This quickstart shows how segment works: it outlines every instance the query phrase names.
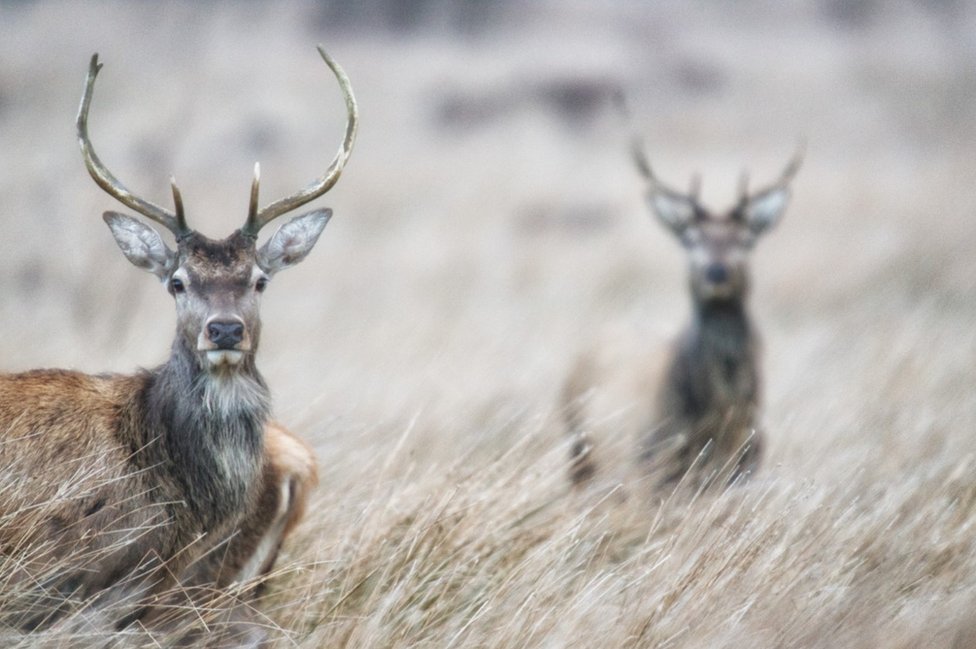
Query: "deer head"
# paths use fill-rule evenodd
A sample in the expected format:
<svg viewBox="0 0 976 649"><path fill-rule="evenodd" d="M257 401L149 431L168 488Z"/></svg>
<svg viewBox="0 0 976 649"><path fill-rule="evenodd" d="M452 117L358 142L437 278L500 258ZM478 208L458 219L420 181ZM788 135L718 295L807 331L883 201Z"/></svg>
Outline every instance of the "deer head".
<svg viewBox="0 0 976 649"><path fill-rule="evenodd" d="M739 301L748 291L748 254L758 239L776 224L785 210L790 196L789 184L802 163L802 147L797 151L780 176L773 184L753 193L748 191L748 175L742 174L739 201L726 213L712 213L699 202L700 177L694 176L688 194L669 188L659 181L653 172L640 141L634 141L633 154L637 168L648 183L648 200L657 219L676 235L689 254L692 293L698 302Z"/></svg>
<svg viewBox="0 0 976 649"><path fill-rule="evenodd" d="M101 67L97 53L92 57L77 120L78 137L88 172L99 186L126 206L169 230L176 239L176 250L171 249L155 229L132 217L114 212L105 212L104 218L123 253L131 263L153 274L165 283L176 304L178 326L177 341L196 354L201 368L210 372L231 371L256 351L260 332L259 305L261 294L274 274L303 260L313 247L331 215L331 209L319 209L293 218L277 230L265 244L257 246L258 232L269 222L325 194L338 180L352 149L357 129L358 113L350 82L338 64L319 46L318 52L335 75L343 93L347 110L347 124L343 143L325 174L300 191L259 209L258 200L260 169L255 165L248 214L244 225L224 240L211 240L187 226L181 195L175 181L170 179L175 210L165 209L133 194L101 163L90 142L87 124L95 79Z"/></svg>

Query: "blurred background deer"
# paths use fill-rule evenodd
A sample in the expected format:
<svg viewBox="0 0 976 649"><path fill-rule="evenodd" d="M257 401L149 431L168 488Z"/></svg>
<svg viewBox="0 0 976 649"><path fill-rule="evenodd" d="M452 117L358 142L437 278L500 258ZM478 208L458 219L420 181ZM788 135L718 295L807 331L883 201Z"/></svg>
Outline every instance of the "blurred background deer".
<svg viewBox="0 0 976 649"><path fill-rule="evenodd" d="M314 246L332 213L323 208L292 218L259 247L257 234L271 221L323 195L337 182L352 150L357 127L357 109L350 84L342 69L319 47L319 54L338 79L347 109L346 137L326 173L299 192L259 209L259 173L256 165L246 223L224 240L211 240L188 226L177 184L171 184L175 209L171 211L134 195L99 161L88 136L88 115L100 63L93 55L77 120L78 138L89 173L101 188L125 205L167 229L175 239L175 250L170 248L156 230L131 217L110 211L103 216L126 259L159 278L174 299L178 321L169 359L158 367L128 375L82 373L65 370L40 370L0 376L0 552L8 556L19 548L33 549L4 587L24 595L3 610L4 622L28 630L47 625L72 605L97 603L122 626L136 619L159 624L173 609L235 583L244 583L269 572L283 539L302 515L308 491L316 481L315 459L307 445L282 427L270 422L270 393L255 364L261 329L259 300L275 273L301 262ZM167 593L179 587L184 598Z"/></svg>
<svg viewBox="0 0 976 649"><path fill-rule="evenodd" d="M780 220L790 195L789 184L799 168L802 158L799 151L774 184L750 194L747 174L741 176L739 201L725 213L714 213L700 203L700 177L694 177L688 194L668 187L655 176L642 145L635 139L633 150L635 164L647 184L647 198L655 217L680 240L688 258L691 320L678 339L657 386L646 384L639 387L648 393L623 399L615 407L623 408L634 399L654 401L653 413L638 415L645 420L637 423L638 449L636 455L644 466L662 474L660 480L673 485L693 470L692 481L697 484L714 480L716 473L727 483L757 470L762 456L763 436L759 420L761 389L760 342L746 305L749 288L748 255L759 238ZM626 438L628 431L619 419L594 420L586 405L600 381L594 359L587 356L580 361L566 383L563 394L565 421L572 439L570 478L577 486L590 480L599 468L590 429L594 426L612 429L605 434ZM621 366L603 371L626 373L631 369Z"/></svg>

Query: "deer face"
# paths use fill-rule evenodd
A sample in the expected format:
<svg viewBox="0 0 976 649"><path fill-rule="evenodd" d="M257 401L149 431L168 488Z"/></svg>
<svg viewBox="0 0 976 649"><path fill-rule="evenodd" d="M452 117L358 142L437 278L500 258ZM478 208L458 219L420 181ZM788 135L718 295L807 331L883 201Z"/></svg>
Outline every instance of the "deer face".
<svg viewBox="0 0 976 649"><path fill-rule="evenodd" d="M687 251L690 264L690 281L693 294L697 302L739 301L748 291L748 255L757 240L778 222L786 208L790 194L789 183L800 164L799 153L790 163L777 183L751 196L743 179L740 201L725 214L713 214L698 202L697 182L693 184L692 191L687 194L680 193L661 184L653 174L641 148L635 147L635 160L639 169L650 184L648 196L652 210L660 222L677 236Z"/></svg>
<svg viewBox="0 0 976 649"><path fill-rule="evenodd" d="M726 214L717 216L705 210L691 198L652 196L652 205L659 220L677 236L687 251L690 267L690 281L693 295L701 301L719 301L740 299L748 291L748 255L758 238L778 221L787 203L789 189L781 188L773 195L746 201Z"/></svg>
<svg viewBox="0 0 976 649"><path fill-rule="evenodd" d="M275 273L304 259L316 242L331 214L331 210L319 210L293 219L282 227L260 248L256 247L255 238L238 231L222 241L214 241L192 230L179 238L176 252L171 250L154 229L133 218L109 211L104 217L121 249L131 263L152 273L165 283L176 304L178 338L185 347L195 352L202 368L211 371L221 371L236 367L244 359L256 351L260 333L259 298Z"/></svg>
<svg viewBox="0 0 976 649"><path fill-rule="evenodd" d="M284 225L260 249L256 245L259 230L275 219L325 194L338 180L352 150L358 123L358 111L349 80L338 64L319 46L319 54L335 75L345 100L347 116L345 137L339 150L325 174L297 192L259 209L259 165L255 165L247 219L243 227L223 241L212 240L187 227L182 199L175 180L171 181L175 209L171 211L134 195L104 166L95 153L88 134L88 116L96 78L101 68L97 53L91 60L76 124L79 142L87 169L95 182L118 201L169 230L178 242L176 252L169 248L156 230L131 217L107 211L104 218L123 253L133 264L154 274L166 284L176 303L178 326L177 343L196 353L202 369L214 371L236 367L256 351L260 330L259 307L260 295L276 272L301 261L313 247L331 215L331 209L317 210L294 218Z"/></svg>
<svg viewBox="0 0 976 649"><path fill-rule="evenodd" d="M709 219L700 223L691 225L684 229L680 237L688 253L691 289L697 299L703 301L717 301L735 299L744 295L748 287L748 271L747 264L748 252L755 239L735 223L728 220Z"/></svg>

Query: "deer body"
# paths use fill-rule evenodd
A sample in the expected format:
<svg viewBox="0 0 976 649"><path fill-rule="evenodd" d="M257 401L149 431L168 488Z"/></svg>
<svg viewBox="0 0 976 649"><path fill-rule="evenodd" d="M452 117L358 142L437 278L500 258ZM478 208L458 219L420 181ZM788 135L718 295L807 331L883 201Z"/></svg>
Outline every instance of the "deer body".
<svg viewBox="0 0 976 649"><path fill-rule="evenodd" d="M678 442L672 467L666 479L675 482L700 458L704 462L711 456L729 461L745 452L742 459L733 460L736 465L734 473L751 472L757 468L760 460L762 439L758 421L760 392L759 345L750 327L744 304L735 304L695 305L692 322L677 341L668 370L656 396L657 426L645 437L642 458L653 459L657 449L673 441Z"/></svg>
<svg viewBox="0 0 976 649"><path fill-rule="evenodd" d="M634 150L638 168L649 183L649 202L658 220L676 235L688 252L692 320L680 335L653 389L646 380L629 398L639 407L630 409L630 401L617 402L617 408L629 408L629 416L612 419L591 414L607 371L626 372L622 367L605 368L588 360L578 363L563 391L566 424L572 437L570 478L575 485L585 483L601 469L599 458L605 454L598 446L614 446L605 439L594 440L595 421L611 421L618 432L636 434L640 473L660 475L660 482L674 483L690 473L692 482L710 481L718 474L730 481L756 471L761 460L763 441L759 420L761 388L759 339L748 315L748 254L757 239L779 220L789 198L788 182L801 164L797 155L776 184L750 196L744 179L740 201L725 214L712 214L697 201L697 181L688 195L663 186L653 174L640 146Z"/></svg>
<svg viewBox="0 0 976 649"><path fill-rule="evenodd" d="M100 67L93 57L78 119L79 138L90 174L102 188L126 205L171 230L177 242L173 251L154 229L129 216L107 211L103 217L128 261L160 278L176 301L177 328L168 360L158 367L129 375L91 375L63 370L40 370L0 376L0 562L13 567L5 584L15 605L0 613L0 623L28 630L54 622L70 601L113 605L116 623L165 618L164 603L172 586L204 593L267 573L283 540L301 517L308 492L316 482L314 456L305 444L270 419L270 393L254 362L260 338L259 300L272 275L303 260L316 242L332 212L320 209L293 218L258 248L257 231L271 220L325 193L337 180L354 142L357 114L348 79L320 47L320 53L340 81L349 113L345 142L329 171L308 188L259 210L257 166L246 224L224 240L212 240L186 226L181 197L174 183L175 213L134 196L100 163L87 136L87 117L94 80Z"/></svg>
<svg viewBox="0 0 976 649"><path fill-rule="evenodd" d="M166 375L178 371L172 358L169 364L140 375L95 377L60 371L38 371L0 378L0 421L4 422L0 453L5 479L21 493L5 489L0 514L4 543L33 544L55 541L57 548L45 558L53 563L87 545L81 564L73 570L62 571L47 589L84 598L125 578L126 590L146 588L146 579L165 586L158 573L165 558L167 571L179 575L194 557L195 552L179 552L205 534L210 545L228 536L253 507L262 484L263 430L267 416L267 400L234 416L236 421L206 413L203 398L196 402L173 390ZM73 481L80 493L64 496L63 489Z"/></svg>

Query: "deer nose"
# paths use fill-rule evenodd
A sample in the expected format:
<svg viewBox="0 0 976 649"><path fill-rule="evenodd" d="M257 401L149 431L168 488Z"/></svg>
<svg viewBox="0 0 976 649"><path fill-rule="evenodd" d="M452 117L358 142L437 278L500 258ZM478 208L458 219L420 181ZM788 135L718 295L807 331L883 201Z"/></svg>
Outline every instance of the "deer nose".
<svg viewBox="0 0 976 649"><path fill-rule="evenodd" d="M710 283L717 284L722 284L729 280L729 273L728 269L724 264L718 263L712 263L706 269L705 274L706 278Z"/></svg>
<svg viewBox="0 0 976 649"><path fill-rule="evenodd" d="M206 325L207 336L210 341L216 345L217 349L233 349L242 341L244 333L244 325L238 321L212 321Z"/></svg>

